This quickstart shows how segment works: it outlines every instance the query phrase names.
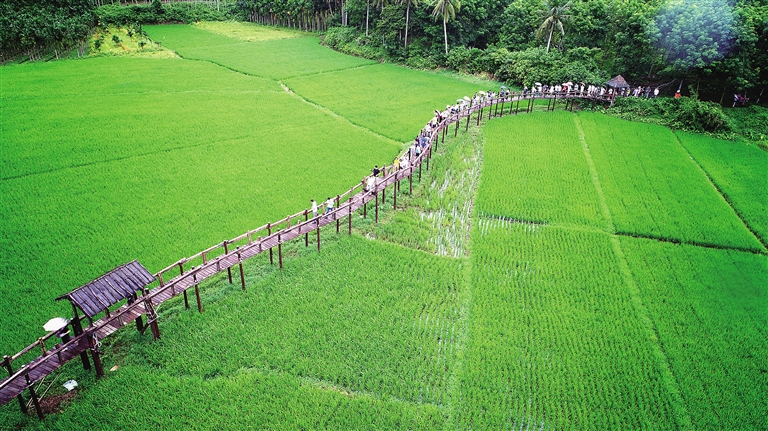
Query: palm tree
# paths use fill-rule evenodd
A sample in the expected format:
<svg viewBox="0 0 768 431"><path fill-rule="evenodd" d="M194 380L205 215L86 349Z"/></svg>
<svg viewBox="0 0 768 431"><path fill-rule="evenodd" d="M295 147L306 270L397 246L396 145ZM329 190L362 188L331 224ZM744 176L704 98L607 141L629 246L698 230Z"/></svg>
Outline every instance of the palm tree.
<svg viewBox="0 0 768 431"><path fill-rule="evenodd" d="M461 5L459 0L433 0L432 5L434 9L432 13L436 20L440 16L442 16L444 25L445 50L446 56L448 53L447 30L447 21L450 19L455 19L456 14L459 10Z"/></svg>
<svg viewBox="0 0 768 431"><path fill-rule="evenodd" d="M415 6L416 8L419 4L419 0L400 0L401 3L405 3L407 5L406 14L405 40L404 47L408 48L407 47L408 34L409 20L409 10L411 5Z"/></svg>
<svg viewBox="0 0 768 431"><path fill-rule="evenodd" d="M553 34L556 28L564 37L564 23L569 20L571 16L567 14L571 5L571 1L564 2L564 0L543 0L543 9L539 11L540 17L543 21L538 30L539 37L540 37L548 32L547 53L549 50Z"/></svg>

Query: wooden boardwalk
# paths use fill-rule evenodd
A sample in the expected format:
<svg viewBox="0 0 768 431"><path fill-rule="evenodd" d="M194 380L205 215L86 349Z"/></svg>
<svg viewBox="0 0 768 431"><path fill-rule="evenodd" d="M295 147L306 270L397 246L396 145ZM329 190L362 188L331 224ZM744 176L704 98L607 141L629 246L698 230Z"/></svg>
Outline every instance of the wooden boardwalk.
<svg viewBox="0 0 768 431"><path fill-rule="evenodd" d="M429 133L427 146L418 157L412 158L408 168L397 170L390 166L383 167L384 177L378 178L372 190L364 190L365 180L344 193L336 196L334 211L310 218L311 212L305 210L211 247L191 257L182 259L155 274L159 286L150 290L144 289L136 301L122 306L91 324L68 342L59 344L46 351L44 341L53 337L54 333L50 333L13 356L4 356L2 363L10 375L0 382L0 405L5 405L16 397L26 413L26 404L21 393L28 389L38 416L43 417L33 385L69 361L87 351L91 352L98 375L103 374L98 354L98 342L144 315L148 318L147 326L139 325L144 329L151 328L154 339L160 337L155 309L163 303L179 295L184 295L185 306L189 307L187 291L194 287L199 308L201 312L198 287L202 281L226 270L232 284L232 268L238 266L242 289L246 288L242 265L243 261L268 251L273 262L273 248L279 249L279 264L282 269L282 244L304 235L307 246L309 233L316 232L318 251L320 247L319 229L335 222L339 233L342 221L347 220L347 229L351 235L353 214L375 199L377 220L379 195L384 202L386 190L406 179L412 183L414 173L421 179L422 165L429 169L429 161L442 133L443 141L450 126L455 125L454 134L458 133L461 121L466 118L466 129L474 114L478 125L488 107L488 118L505 115L504 111L508 108L509 114L532 111L537 99L548 99L547 110L554 109L558 100L565 100L565 110L578 99L612 103L611 95L595 96L572 93L527 94L513 93L503 98L487 99L445 119ZM11 363L39 346L42 354L14 372ZM201 263L185 271L184 264L197 261ZM163 276L176 271L180 273L166 281ZM392 198L396 206L397 187L392 187ZM208 255L221 253L211 259ZM521 102L526 102L521 110Z"/></svg>

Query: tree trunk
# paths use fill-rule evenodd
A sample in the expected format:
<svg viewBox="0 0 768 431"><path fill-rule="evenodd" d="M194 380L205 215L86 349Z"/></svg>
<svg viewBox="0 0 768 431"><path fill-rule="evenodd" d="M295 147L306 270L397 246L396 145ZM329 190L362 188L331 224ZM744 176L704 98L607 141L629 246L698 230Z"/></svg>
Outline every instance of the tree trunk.
<svg viewBox="0 0 768 431"><path fill-rule="evenodd" d="M406 20L405 35L405 39L404 48L407 48L408 35L409 15L410 1L412 0L405 0L407 1Z"/></svg>
<svg viewBox="0 0 768 431"><path fill-rule="evenodd" d="M447 18L444 13L444 30L445 50L445 54L448 55L448 51L447 32Z"/></svg>
<svg viewBox="0 0 768 431"><path fill-rule="evenodd" d="M548 53L550 49L550 46L553 33L554 29L554 27L553 25L550 31L550 34L548 38L548 42L546 52Z"/></svg>
<svg viewBox="0 0 768 431"><path fill-rule="evenodd" d="M369 34L369 19L370 1L368 0L366 2L367 6L366 13L366 38Z"/></svg>

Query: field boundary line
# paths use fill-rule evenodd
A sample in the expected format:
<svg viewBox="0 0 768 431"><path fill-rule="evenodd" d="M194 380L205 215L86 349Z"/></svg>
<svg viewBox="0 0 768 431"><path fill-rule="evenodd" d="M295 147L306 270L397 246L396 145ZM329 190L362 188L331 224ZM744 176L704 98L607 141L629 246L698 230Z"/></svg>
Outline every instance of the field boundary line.
<svg viewBox="0 0 768 431"><path fill-rule="evenodd" d="M403 143L391 138L374 131L364 126L358 124L350 120L346 117L337 113L329 108L314 102L295 92L281 80L276 81L283 89L287 93L293 97L297 98L301 101L333 117L342 119L349 124L357 128L368 132L391 143L395 144L402 147Z"/></svg>
<svg viewBox="0 0 768 431"><path fill-rule="evenodd" d="M703 173L713 187L741 221L764 248L766 250L768 250L768 241L760 236L745 219L740 211L738 210L729 197L717 184L706 169L703 168L700 163L688 150L682 143L677 133L673 133L678 144L681 148L689 157L697 168Z"/></svg>
<svg viewBox="0 0 768 431"><path fill-rule="evenodd" d="M611 244L615 255L620 273L628 289L633 306L644 327L648 341L659 370L662 376L663 384L671 400L674 417L679 428L688 430L692 429L692 422L681 394L679 384L675 375L672 371L669 359L658 334L658 330L650 316L647 308L643 303L640 292L621 246L620 239L615 227L599 178L584 132L577 113L574 117L574 122L582 148L590 170L590 174L599 199L601 210L608 224Z"/></svg>
<svg viewBox="0 0 768 431"><path fill-rule="evenodd" d="M301 74L285 77L279 79L280 81L293 79L298 78L302 78L322 75L331 73L335 73L349 70L358 69L379 65L380 63L374 62L372 63L353 66L337 69L315 72L305 74Z"/></svg>
<svg viewBox="0 0 768 431"><path fill-rule="evenodd" d="M582 128L579 119L578 114L574 114L574 122L576 127L579 140L590 171L590 175L593 185L595 188L603 217L608 225L608 232L612 234L615 233L616 229L612 220L612 216L608 207L607 203L592 156Z"/></svg>
<svg viewBox="0 0 768 431"><path fill-rule="evenodd" d="M681 393L678 380L671 368L670 362L659 336L658 331L645 306L642 301L639 289L635 281L621 246L619 235L610 235L613 250L616 257L620 272L628 288L633 305L646 331L648 340L658 365L665 387L671 398L674 417L679 428L689 430L694 428Z"/></svg>
<svg viewBox="0 0 768 431"><path fill-rule="evenodd" d="M241 137L232 138L213 142L209 142L191 145L172 147L155 151L102 160L73 165L64 166L38 171L6 177L0 178L0 182L18 179L57 172L71 169L75 169L108 163L117 162L134 158L150 156L167 152L171 152L208 146L234 141L246 138L249 136L239 136Z"/></svg>
<svg viewBox="0 0 768 431"><path fill-rule="evenodd" d="M766 252L759 250L747 248L730 246L725 246L717 244L692 241L686 241L675 238L671 238L628 232L616 232L614 235L622 237L628 237L649 240L653 240L666 243L687 245L695 247L727 251L733 251L765 256L768 255Z"/></svg>

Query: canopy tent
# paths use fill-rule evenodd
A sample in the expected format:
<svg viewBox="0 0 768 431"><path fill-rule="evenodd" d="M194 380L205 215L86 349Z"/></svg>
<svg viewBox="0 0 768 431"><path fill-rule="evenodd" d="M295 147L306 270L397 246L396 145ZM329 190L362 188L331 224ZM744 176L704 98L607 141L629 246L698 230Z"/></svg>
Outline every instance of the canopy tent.
<svg viewBox="0 0 768 431"><path fill-rule="evenodd" d="M626 81L621 75L618 75L605 83L609 87L615 88L617 89L628 88L630 87L628 83Z"/></svg>

